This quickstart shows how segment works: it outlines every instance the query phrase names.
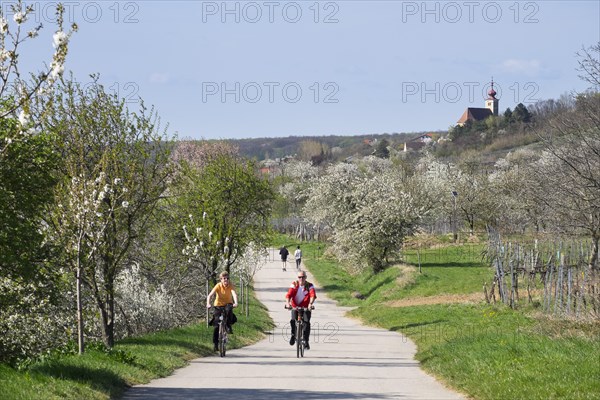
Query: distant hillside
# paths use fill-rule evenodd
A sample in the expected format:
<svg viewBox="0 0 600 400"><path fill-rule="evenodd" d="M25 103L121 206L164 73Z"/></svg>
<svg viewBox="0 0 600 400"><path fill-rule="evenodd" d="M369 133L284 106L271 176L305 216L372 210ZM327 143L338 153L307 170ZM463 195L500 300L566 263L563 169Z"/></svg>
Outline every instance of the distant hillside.
<svg viewBox="0 0 600 400"><path fill-rule="evenodd" d="M238 146L242 155L259 161L271 158L280 158L286 156L299 154L301 151L302 142L315 142L321 144L334 154L336 159L341 159L355 155L367 155L372 153L373 148L369 143L386 139L393 148L401 148L405 142L424 133L420 133L391 133L350 136L338 136L334 135L326 136L293 136L277 138L267 138L237 139L227 140L232 144ZM439 134L444 134L447 132L435 132Z"/></svg>
<svg viewBox="0 0 600 400"><path fill-rule="evenodd" d="M428 149L434 156L442 159L451 160L458 158L465 152L476 152L491 163L511 152L521 148L539 149L540 133L548 129L551 121L556 118L565 118L576 110L579 96L600 96L597 92L574 97L564 96L557 100L551 99L539 101L526 107L520 102L513 111L508 107L503 114L488 117L484 120L468 120L463 124L454 126L448 131L370 134L351 136L332 135L326 136L295 136L271 138L231 139L226 141L239 148L240 155L260 161L291 156L318 164L324 161L331 162L341 161L354 156L358 157L374 154L378 145L385 139L391 154L404 151L406 142L408 153L401 153L411 158L418 157L422 149ZM425 133L431 140L427 142L421 138Z"/></svg>

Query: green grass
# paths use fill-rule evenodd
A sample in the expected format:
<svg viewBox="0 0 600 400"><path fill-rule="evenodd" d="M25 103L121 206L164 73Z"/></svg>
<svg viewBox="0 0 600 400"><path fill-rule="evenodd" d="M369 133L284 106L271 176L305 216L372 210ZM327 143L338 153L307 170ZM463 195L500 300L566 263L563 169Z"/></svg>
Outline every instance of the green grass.
<svg viewBox="0 0 600 400"><path fill-rule="evenodd" d="M420 259L421 273L417 275L415 284L398 293L399 298L422 296L433 296L441 294L468 294L483 291L483 283L490 285L493 277L493 272L482 260L483 245L474 245L469 244L460 246L451 246L440 248L419 250L419 254L413 249L405 251L404 255L405 261L418 267Z"/></svg>
<svg viewBox="0 0 600 400"><path fill-rule="evenodd" d="M541 325L553 325L553 321L539 321L521 312L517 312L501 306L497 307L484 304L450 304L396 308L363 307L350 313L371 324L398 331L414 340L418 346L417 358L426 370L441 378L455 388L477 399L600 399L600 346L597 341L598 327L594 328L589 337L553 336L537 333Z"/></svg>
<svg viewBox="0 0 600 400"><path fill-rule="evenodd" d="M515 311L501 305L489 305L485 303L427 305L404 307L382 307L385 301L443 294L468 294L482 291L482 282L492 278L492 271L482 264L478 255L470 257L471 245L467 249L457 246L441 249L420 250L422 274L413 270L414 279L407 286L398 284L406 271L394 266L377 275L367 272L355 275L348 274L335 260L322 257L305 257L305 263L321 285L340 305L358 306L349 314L370 324L398 332L411 338L418 346L417 358L424 369L458 390L476 399L600 399L600 326L598 322L581 323L543 317L532 307ZM406 251L405 261L416 263L416 251ZM363 301L352 297L352 291L358 291L367 296ZM303 249L319 245L315 243L304 243Z"/></svg>
<svg viewBox="0 0 600 400"><path fill-rule="evenodd" d="M212 354L212 327L207 327L203 322L185 327L118 341L112 352L103 351L99 346L91 346L84 355L60 355L50 356L29 366L26 370L20 371L0 364L0 400L54 399L99 399L118 398L129 385L146 383L155 378L169 376L175 369L185 366L190 359ZM273 327L272 323L264 307L251 296L250 315L247 319L239 308L237 311L238 322L235 326L235 334L230 337L230 348L237 348L253 343L264 337L264 333Z"/></svg>
<svg viewBox="0 0 600 400"><path fill-rule="evenodd" d="M483 263L481 257L482 245L469 245L464 248L453 246L447 248L420 250L421 274L417 272L418 267L416 250L406 250L403 256L405 261L415 267L411 272L397 267L388 268L377 275L367 270L354 276L342 269L336 260L322 256L325 244L314 242L305 242L300 244L305 256L304 260L311 270L316 269L315 276L328 295L345 306L351 306L415 297L425 297L443 294L461 294L482 293L483 282L491 283L493 271ZM365 301L355 299L350 296L352 291L356 291L367 297ZM405 285L400 290L397 280L403 280ZM353 288L349 293L348 287Z"/></svg>
<svg viewBox="0 0 600 400"><path fill-rule="evenodd" d="M290 252L288 260L293 259L293 254L298 244L301 248L303 253L303 259L317 259L322 257L324 246L322 243L316 242L305 242L291 237L287 235L279 234L275 234L271 241L271 247L278 249L285 245ZM275 258L277 259L280 257L276 251Z"/></svg>

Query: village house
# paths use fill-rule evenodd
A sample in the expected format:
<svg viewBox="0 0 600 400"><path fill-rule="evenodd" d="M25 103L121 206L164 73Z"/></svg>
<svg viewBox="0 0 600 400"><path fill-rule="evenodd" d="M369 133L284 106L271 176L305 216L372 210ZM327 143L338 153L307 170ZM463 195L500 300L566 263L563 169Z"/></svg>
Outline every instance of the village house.
<svg viewBox="0 0 600 400"><path fill-rule="evenodd" d="M403 151L406 152L410 150L416 151L433 142L433 134L429 133L425 133L427 134L422 134L404 143L404 147Z"/></svg>
<svg viewBox="0 0 600 400"><path fill-rule="evenodd" d="M269 175L270 177L274 177L280 175L284 164L290 161L296 157L290 155L281 158L269 159L264 160L261 162L261 166L258 170L264 175Z"/></svg>

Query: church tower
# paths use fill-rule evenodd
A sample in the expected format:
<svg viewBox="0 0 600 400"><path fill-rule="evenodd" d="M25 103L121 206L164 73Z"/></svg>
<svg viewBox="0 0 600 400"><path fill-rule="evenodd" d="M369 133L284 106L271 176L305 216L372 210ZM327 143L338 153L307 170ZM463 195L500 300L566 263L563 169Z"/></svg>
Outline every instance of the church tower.
<svg viewBox="0 0 600 400"><path fill-rule="evenodd" d="M495 97L497 93L494 89L494 85L493 78L492 78L490 91L488 93L488 99L486 99L485 104L485 108L491 110L493 116L498 116L499 110L499 100Z"/></svg>

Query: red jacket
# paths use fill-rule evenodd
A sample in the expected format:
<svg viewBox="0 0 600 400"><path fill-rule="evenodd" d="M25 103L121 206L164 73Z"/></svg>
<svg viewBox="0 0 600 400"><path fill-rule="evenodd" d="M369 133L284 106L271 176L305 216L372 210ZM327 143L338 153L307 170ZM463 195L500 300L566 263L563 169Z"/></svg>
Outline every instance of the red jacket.
<svg viewBox="0 0 600 400"><path fill-rule="evenodd" d="M304 286L300 286L298 282L294 281L291 285L286 295L286 299L290 299L292 307L309 307L310 298L316 298L316 294L315 289L313 284L307 281ZM296 300L296 296L300 290L303 296L299 304L297 304Z"/></svg>

